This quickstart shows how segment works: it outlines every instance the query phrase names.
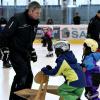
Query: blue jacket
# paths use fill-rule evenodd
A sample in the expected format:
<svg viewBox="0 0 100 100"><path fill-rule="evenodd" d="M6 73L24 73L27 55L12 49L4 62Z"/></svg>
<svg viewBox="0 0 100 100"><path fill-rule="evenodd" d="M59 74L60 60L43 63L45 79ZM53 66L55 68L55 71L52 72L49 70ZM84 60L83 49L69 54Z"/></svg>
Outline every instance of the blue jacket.
<svg viewBox="0 0 100 100"><path fill-rule="evenodd" d="M100 53L96 52L94 53L92 53L88 55L84 58L82 64L83 62L83 64L86 68L87 69L85 73L86 77L86 86L89 87L93 87L93 85L94 87L93 80L94 82L93 78L92 74L95 73L95 76L97 73L97 76L98 76L98 73L100 73L100 68L97 64L96 66L96 62L100 60ZM100 78L100 77L98 77L94 77L94 79L99 80Z"/></svg>
<svg viewBox="0 0 100 100"><path fill-rule="evenodd" d="M96 62L100 60L100 53L98 52L94 52L96 53L91 53L90 55L86 56L84 60L83 59L83 63L87 69L88 70L93 70L98 68L96 64Z"/></svg>
<svg viewBox="0 0 100 100"><path fill-rule="evenodd" d="M42 70L45 74L53 76L56 75L62 75L66 78L65 79L70 86L77 87L84 87L85 85L85 77L83 72L82 71L82 67L81 69L80 64L78 64L76 59L72 51L67 51L69 52L66 52L59 56L56 60L57 65L54 69L50 70L46 69L48 68L43 68Z"/></svg>

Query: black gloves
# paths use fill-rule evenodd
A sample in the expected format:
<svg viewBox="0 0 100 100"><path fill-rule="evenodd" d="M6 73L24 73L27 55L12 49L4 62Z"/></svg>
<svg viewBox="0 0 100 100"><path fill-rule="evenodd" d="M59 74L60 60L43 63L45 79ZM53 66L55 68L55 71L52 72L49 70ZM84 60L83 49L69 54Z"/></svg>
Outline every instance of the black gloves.
<svg viewBox="0 0 100 100"><path fill-rule="evenodd" d="M9 53L9 49L5 47L3 48L1 48L0 51L0 58L2 61L5 54L7 55L7 59L8 59Z"/></svg>
<svg viewBox="0 0 100 100"><path fill-rule="evenodd" d="M41 70L45 75L49 75L49 71L52 71L52 67L50 65L46 65L48 66L42 68Z"/></svg>
<svg viewBox="0 0 100 100"><path fill-rule="evenodd" d="M38 61L37 60L37 56L34 48L32 48L31 55L31 60L34 62Z"/></svg>
<svg viewBox="0 0 100 100"><path fill-rule="evenodd" d="M50 71L48 70L52 70L52 67L50 65L46 65L48 66L42 68L41 71L44 72L44 73Z"/></svg>
<svg viewBox="0 0 100 100"><path fill-rule="evenodd" d="M52 70L52 67L49 65L48 65L45 67L49 70Z"/></svg>

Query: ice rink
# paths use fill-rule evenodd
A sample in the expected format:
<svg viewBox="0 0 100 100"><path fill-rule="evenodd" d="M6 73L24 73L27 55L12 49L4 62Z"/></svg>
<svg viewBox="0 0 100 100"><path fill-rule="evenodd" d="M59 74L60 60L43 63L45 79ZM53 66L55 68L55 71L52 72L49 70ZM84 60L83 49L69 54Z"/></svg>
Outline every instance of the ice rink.
<svg viewBox="0 0 100 100"><path fill-rule="evenodd" d="M13 78L15 74L12 68L8 69L3 69L2 66L2 61L0 61L0 100L8 100L9 96L10 89L12 82ZM45 65L50 65L54 67L55 65L55 61L56 57L54 54L54 57L50 57L50 58L45 57L47 53L47 49L46 47L42 47L42 45L38 44L34 44L34 49L35 47L38 57L38 61L35 63L31 62L33 74L35 76L37 72L38 72L42 69L40 68L47 66ZM72 49L79 63L80 61L81 63L82 55L82 47L83 49L82 45L71 45L71 51ZM59 76L55 76L57 77L50 77L49 80L49 85L58 85L58 86L62 84L64 81L63 77ZM46 98L46 100L59 100L59 96L54 95L50 94L47 93ZM32 89L33 88L38 89L38 87L39 85L34 82L33 83ZM85 95L82 95L81 100L88 100L83 96ZM100 91L100 87L99 90L97 91Z"/></svg>

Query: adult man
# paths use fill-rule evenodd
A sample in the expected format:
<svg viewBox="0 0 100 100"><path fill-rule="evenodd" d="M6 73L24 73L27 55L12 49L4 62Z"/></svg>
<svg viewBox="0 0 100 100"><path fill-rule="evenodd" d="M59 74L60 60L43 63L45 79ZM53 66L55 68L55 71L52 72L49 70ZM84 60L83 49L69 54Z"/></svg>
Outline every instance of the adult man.
<svg viewBox="0 0 100 100"><path fill-rule="evenodd" d="M31 88L33 80L33 75L31 69L30 63L30 59L32 59L34 61L38 60L32 56L30 55L34 55L31 53L34 53L34 49L32 48L32 44L35 38L36 34L36 29L39 22L39 20L41 8L40 4L34 1L35 2L31 2L28 6L28 8L25 12L18 14L14 15L9 21L5 28L2 35L1 33L0 36L0 41L4 41L6 42L2 43L4 42L0 42L3 44L0 44L1 48L3 46L7 46L9 47L10 55L9 60L10 58L11 63L16 74L13 81L11 89L10 97L9 100L25 100L15 95L14 92L15 91L26 88ZM5 40L9 40L7 41Z"/></svg>
<svg viewBox="0 0 100 100"><path fill-rule="evenodd" d="M89 26L88 24L87 37L90 38L91 38L97 41L99 45L99 50L100 48L100 11L99 9L95 17L93 17L90 21Z"/></svg>

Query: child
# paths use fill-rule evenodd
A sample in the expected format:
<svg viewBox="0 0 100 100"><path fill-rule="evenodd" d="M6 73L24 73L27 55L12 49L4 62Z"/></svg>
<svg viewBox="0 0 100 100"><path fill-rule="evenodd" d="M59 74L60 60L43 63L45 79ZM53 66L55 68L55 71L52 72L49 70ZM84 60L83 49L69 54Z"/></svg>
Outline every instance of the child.
<svg viewBox="0 0 100 100"><path fill-rule="evenodd" d="M91 39L86 39L84 42L84 43L83 47L84 45L83 52L83 62L82 60L83 71L85 72L86 78L86 86L85 91L86 89L85 93L85 97L86 96L88 100L100 100L99 97L98 99L99 94L97 90L99 88L100 80L100 69L96 64L97 61L100 60L100 53L98 52L96 52L98 48L98 44L95 40Z"/></svg>
<svg viewBox="0 0 100 100"><path fill-rule="evenodd" d="M52 28L48 27L43 29L44 31L44 36L46 40L46 42L48 45L47 49L48 51L48 55L47 53L46 57L52 57L53 55L52 40Z"/></svg>
<svg viewBox="0 0 100 100"><path fill-rule="evenodd" d="M59 100L81 100L78 98L80 98L85 86L85 80L84 75L82 71L82 67L81 69L80 64L78 64L76 59L72 51L70 51L70 46L68 42L63 41L59 41L55 44L54 49L55 47L55 54L57 55L57 59L56 60L57 66L53 69L49 66L45 67L47 68L42 68L42 70L44 73L44 74L53 76L56 75L60 75L64 76L65 80L65 81L58 89L58 94L62 99Z"/></svg>

